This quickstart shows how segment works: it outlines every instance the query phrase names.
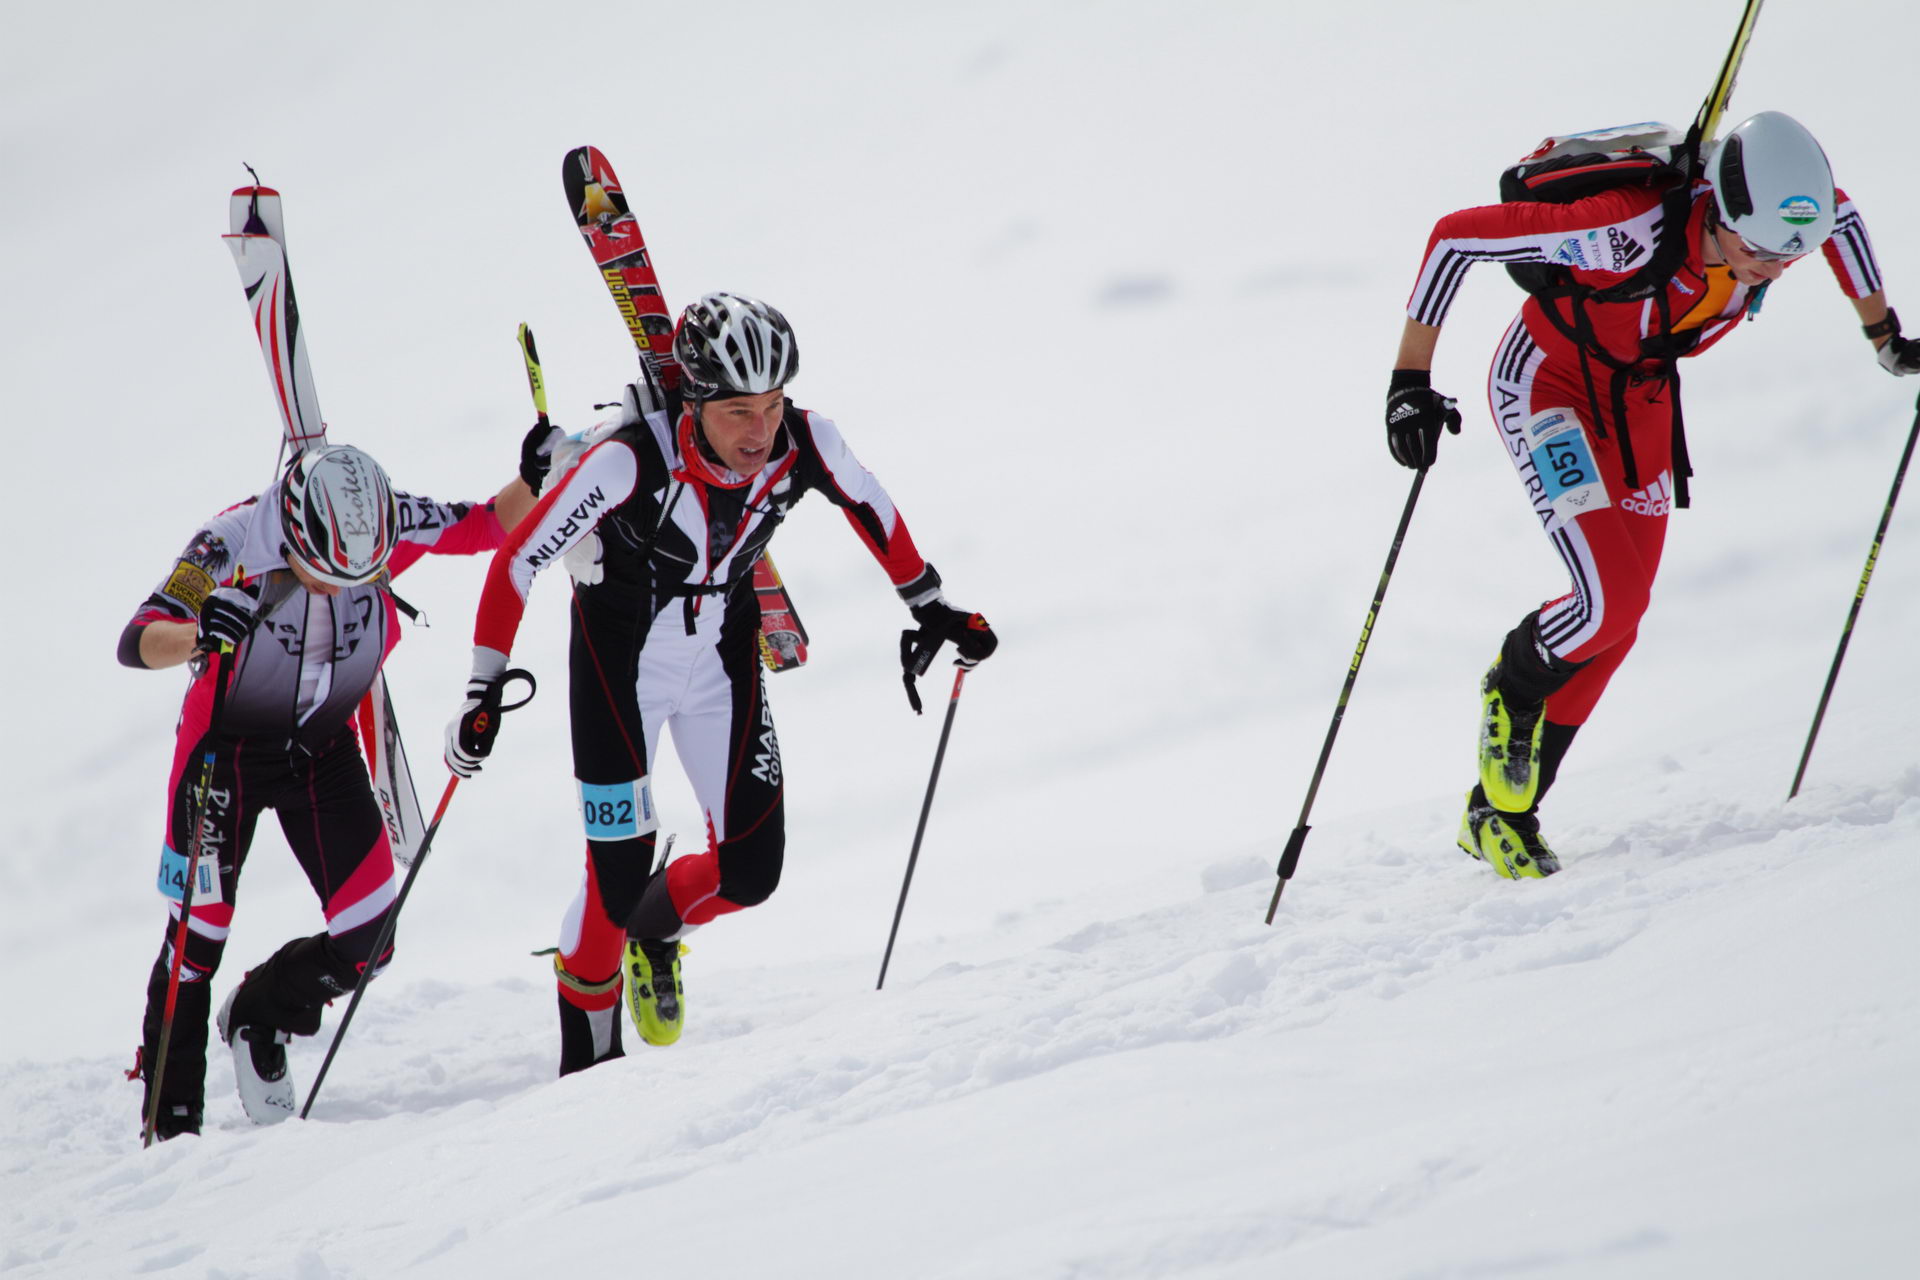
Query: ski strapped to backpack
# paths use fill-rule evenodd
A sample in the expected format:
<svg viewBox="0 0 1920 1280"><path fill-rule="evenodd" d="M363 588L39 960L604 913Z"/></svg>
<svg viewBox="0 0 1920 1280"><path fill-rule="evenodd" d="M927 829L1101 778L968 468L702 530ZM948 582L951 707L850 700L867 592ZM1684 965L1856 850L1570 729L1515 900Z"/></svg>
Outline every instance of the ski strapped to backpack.
<svg viewBox="0 0 1920 1280"><path fill-rule="evenodd" d="M230 198L230 232L223 238L233 255L250 308L257 337L282 420L281 462L302 450L327 443L325 422L321 419L288 261L280 193L263 185L249 165L254 184L234 190ZM375 796L396 862L410 867L423 838L426 826L382 669L359 707L356 717ZM417 611L391 592L390 579L382 578L383 588L401 610L417 620Z"/></svg>
<svg viewBox="0 0 1920 1280"><path fill-rule="evenodd" d="M563 161L563 185L569 209L636 346L644 368L640 384L658 388L662 397L677 390L681 372L672 354L674 319L665 301L647 245L618 178L604 155L594 146L580 146L568 152ZM806 663L809 639L770 555L763 552L752 568L752 585L761 613L758 647L765 667L775 673L799 668Z"/></svg>
<svg viewBox="0 0 1920 1280"><path fill-rule="evenodd" d="M1688 479L1692 474L1686 449L1678 361L1697 342L1697 333L1674 334L1667 287L1685 260L1695 177L1729 100L1764 0L1746 0L1742 18L1714 85L1687 131L1651 121L1549 138L1499 176L1501 202L1569 203L1612 189L1636 185L1661 192L1662 213L1654 246L1626 246L1629 260L1646 257L1627 279L1599 289L1577 283L1569 267L1543 263L1509 264L1507 270L1516 283L1542 301L1541 313L1581 351L1583 376L1596 432L1605 439L1604 416L1591 365L1596 360L1610 369L1609 404L1615 424L1626 421L1626 389L1635 379L1657 378L1669 383L1673 407L1672 464L1677 508L1690 506ZM1651 300L1659 315L1658 329L1643 340L1640 359L1622 362L1595 340L1586 305ZM1626 484L1640 487L1628 434L1619 432L1619 445ZM1556 303L1566 301L1566 315Z"/></svg>
<svg viewBox="0 0 1920 1280"><path fill-rule="evenodd" d="M235 260L253 317L254 327L283 422L283 452L325 443L325 428L317 402L287 258L279 192L261 185L256 174L254 184L234 190L230 200L230 234L223 237Z"/></svg>

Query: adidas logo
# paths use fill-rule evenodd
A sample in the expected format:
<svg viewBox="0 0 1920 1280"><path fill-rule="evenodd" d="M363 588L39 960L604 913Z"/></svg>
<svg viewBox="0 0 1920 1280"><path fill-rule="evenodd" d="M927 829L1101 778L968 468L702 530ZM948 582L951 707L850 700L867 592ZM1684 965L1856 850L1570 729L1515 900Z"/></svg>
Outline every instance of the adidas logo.
<svg viewBox="0 0 1920 1280"><path fill-rule="evenodd" d="M1389 416L1388 420L1389 424L1401 422L1409 417L1417 416L1419 410L1410 403L1402 402Z"/></svg>
<svg viewBox="0 0 1920 1280"><path fill-rule="evenodd" d="M1622 499L1620 503L1621 508L1641 515L1658 517L1668 515L1672 508L1671 472L1663 471L1655 481Z"/></svg>
<svg viewBox="0 0 1920 1280"><path fill-rule="evenodd" d="M1608 234L1612 269L1616 272L1622 272L1646 253L1646 248L1632 237L1616 228L1609 227Z"/></svg>

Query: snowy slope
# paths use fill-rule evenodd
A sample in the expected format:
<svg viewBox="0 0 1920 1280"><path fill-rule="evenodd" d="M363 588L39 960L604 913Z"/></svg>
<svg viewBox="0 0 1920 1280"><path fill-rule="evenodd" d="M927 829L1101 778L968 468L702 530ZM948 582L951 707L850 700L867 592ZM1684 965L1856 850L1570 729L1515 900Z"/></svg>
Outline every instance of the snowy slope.
<svg viewBox="0 0 1920 1280"><path fill-rule="evenodd" d="M238 24L214 7L20 17L27 64L0 86L0 343L19 452L7 532L30 553L7 653L15 670L0 958L0 1276L517 1277L630 1259L680 1275L1033 1276L1904 1275L1917 1251L1915 904L1920 526L1897 513L1803 796L1783 797L1920 389L1878 371L1823 266L1796 267L1756 324L1687 371L1696 509L1675 516L1655 609L1547 811L1568 871L1543 885L1504 885L1452 849L1480 672L1501 633L1560 581L1479 413L1430 478L1276 927L1259 922L1408 480L1380 448L1379 405L1406 288L1433 216L1492 195L1492 175L1546 132L1693 111L1738 6L1627 1L1608 10L1475 0L1447 5L648 6L601 15L594 37L518 6L334 6ZM686 1041L558 1085L545 947L580 872L566 762L559 583L541 583L517 657L548 679L480 781L462 788L403 924L400 959L365 1004L309 1124L251 1130L216 1062L204 1139L137 1150L137 1087L121 1081L164 912L150 885L179 679L112 666L112 638L200 518L268 481L275 425L229 259L217 239L244 159L282 192L319 395L336 437L372 448L402 484L449 498L489 493L508 476L527 412L512 326L536 326L559 420L584 426L632 358L561 206L558 157L597 143L626 176L674 298L721 286L768 296L801 326L800 403L832 415L893 492L957 601L993 617L1004 649L968 686L887 992L870 991L939 723L905 712L892 655L901 612L835 513L803 506L777 550L816 641L814 662L772 686L789 775L790 871L773 902L694 936ZM1920 297L1920 182L1902 161L1911 10L1893 2L1772 0L1733 108L1790 110L1818 132L1871 224L1895 302ZM411 633L390 668L424 788L437 795L436 733L460 693L478 564L427 564L406 585L435 626ZM276 834L262 832L219 988L318 916ZM1455 310L1435 379L1472 407L1514 291L1486 272ZM684 843L699 821L672 784L661 800ZM294 1069L310 1081L324 1045L300 1044ZM1651 30L1673 56L1625 56Z"/></svg>

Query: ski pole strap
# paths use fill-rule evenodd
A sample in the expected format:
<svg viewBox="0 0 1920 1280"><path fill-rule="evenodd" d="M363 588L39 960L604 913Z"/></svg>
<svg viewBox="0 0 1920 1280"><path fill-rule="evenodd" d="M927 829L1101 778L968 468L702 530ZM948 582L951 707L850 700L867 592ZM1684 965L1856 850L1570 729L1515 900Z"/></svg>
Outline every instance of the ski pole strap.
<svg viewBox="0 0 1920 1280"><path fill-rule="evenodd" d="M430 625L424 621L424 615L420 610L398 595L392 588L389 580L382 583L386 594L400 612L406 616L410 622L420 625Z"/></svg>
<svg viewBox="0 0 1920 1280"><path fill-rule="evenodd" d="M923 628L902 630L900 645L900 657L903 673L903 683L910 706L916 715L923 713L923 705L916 688L916 679L929 670L942 642L940 637Z"/></svg>

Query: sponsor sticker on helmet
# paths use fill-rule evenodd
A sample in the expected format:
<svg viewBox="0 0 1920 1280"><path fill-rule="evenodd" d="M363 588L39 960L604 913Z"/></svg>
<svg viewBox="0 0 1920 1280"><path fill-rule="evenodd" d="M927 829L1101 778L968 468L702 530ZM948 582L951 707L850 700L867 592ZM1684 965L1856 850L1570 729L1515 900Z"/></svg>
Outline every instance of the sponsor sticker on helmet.
<svg viewBox="0 0 1920 1280"><path fill-rule="evenodd" d="M1801 226L1812 224L1820 217L1821 209L1820 203L1811 196L1797 195L1782 201L1778 211L1782 220L1792 225Z"/></svg>

